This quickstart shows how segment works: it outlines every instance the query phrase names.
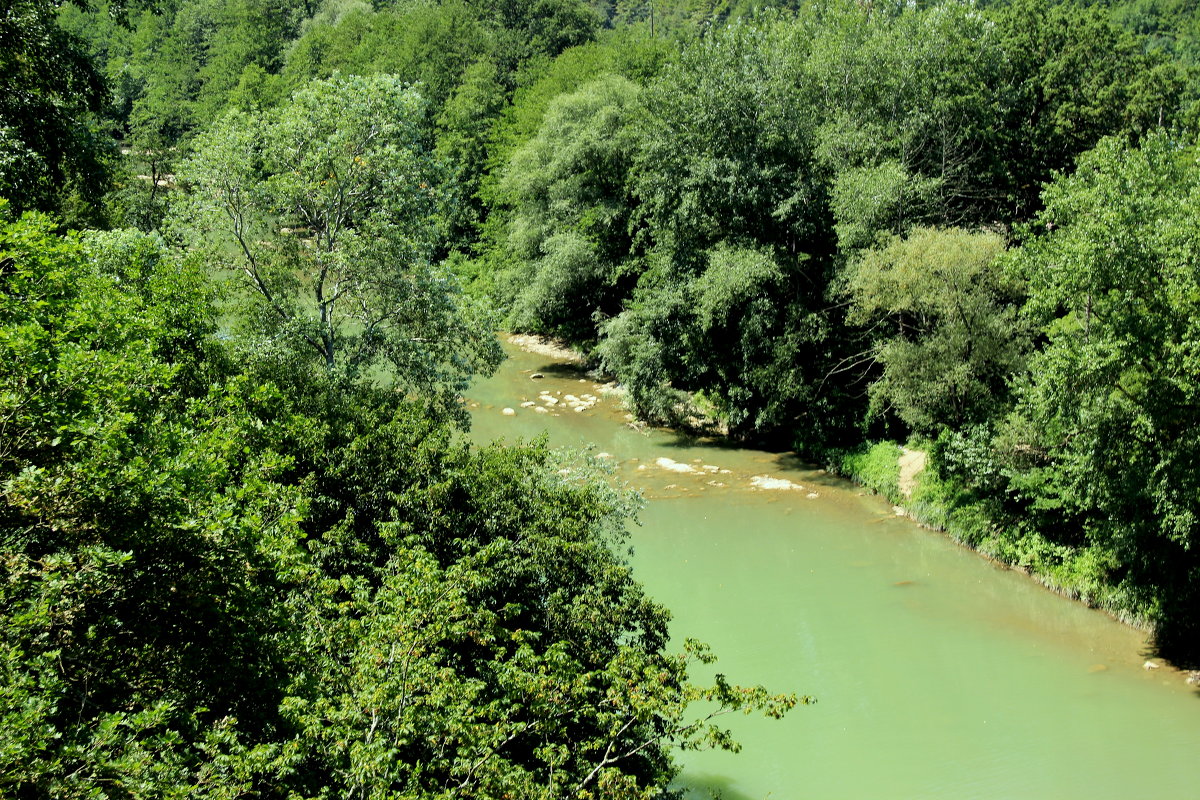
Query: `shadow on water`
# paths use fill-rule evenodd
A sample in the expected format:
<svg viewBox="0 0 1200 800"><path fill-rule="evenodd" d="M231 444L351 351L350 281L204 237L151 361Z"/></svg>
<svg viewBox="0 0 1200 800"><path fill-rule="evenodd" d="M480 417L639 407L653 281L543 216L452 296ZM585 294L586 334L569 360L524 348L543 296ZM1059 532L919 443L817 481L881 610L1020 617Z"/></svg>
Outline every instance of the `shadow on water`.
<svg viewBox="0 0 1200 800"><path fill-rule="evenodd" d="M1143 656L1148 659L1163 659L1178 669L1192 673L1200 682L1200 623L1194 621L1195 605L1189 604L1181 611L1171 608L1176 613L1170 616L1165 623L1161 623L1158 631L1152 638Z"/></svg>
<svg viewBox="0 0 1200 800"><path fill-rule="evenodd" d="M801 459L790 451L785 451L769 442L734 439L717 434L697 431L656 426L649 426L657 433L661 434L661 440L658 444L665 448L676 448L680 449L697 448L710 449L716 451L751 451L774 456L777 465L782 469L805 471L814 471L822 469L817 465Z"/></svg>
<svg viewBox="0 0 1200 800"><path fill-rule="evenodd" d="M530 376L539 375L549 378L566 379L574 379L590 377L587 369L581 364L549 361L541 365L520 370Z"/></svg>
<svg viewBox="0 0 1200 800"><path fill-rule="evenodd" d="M780 470L786 471L810 473L809 481L820 485L845 487L849 483L844 479L827 473L821 465L802 458L793 452L774 449L767 443L733 440L716 435L698 433L667 428L655 427L655 431L662 434L662 440L658 444L664 448L688 449L697 448L718 451L742 451L751 450L772 456L775 467Z"/></svg>
<svg viewBox="0 0 1200 800"><path fill-rule="evenodd" d="M685 800L759 800L732 788L732 781L728 776L709 774L690 774L683 775L678 787L681 791L681 797Z"/></svg>
<svg viewBox="0 0 1200 800"><path fill-rule="evenodd" d="M695 448L710 449L718 451L730 451L746 449L748 445L714 436L700 434L674 429L654 426L653 430L662 434L662 441L657 443L664 448L687 449Z"/></svg>

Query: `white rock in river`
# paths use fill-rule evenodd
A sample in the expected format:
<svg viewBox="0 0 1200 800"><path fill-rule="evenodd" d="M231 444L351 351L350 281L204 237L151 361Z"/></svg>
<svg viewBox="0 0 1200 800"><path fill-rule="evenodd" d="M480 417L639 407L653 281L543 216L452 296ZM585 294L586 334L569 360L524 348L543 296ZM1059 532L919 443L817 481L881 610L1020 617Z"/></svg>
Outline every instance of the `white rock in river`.
<svg viewBox="0 0 1200 800"><path fill-rule="evenodd" d="M656 464L662 468L670 471L682 473L695 473L696 471L693 467L687 464L675 461L669 458L661 457L656 459Z"/></svg>
<svg viewBox="0 0 1200 800"><path fill-rule="evenodd" d="M776 478L765 475L751 477L751 485L757 488L775 490L800 490L805 487L783 478Z"/></svg>

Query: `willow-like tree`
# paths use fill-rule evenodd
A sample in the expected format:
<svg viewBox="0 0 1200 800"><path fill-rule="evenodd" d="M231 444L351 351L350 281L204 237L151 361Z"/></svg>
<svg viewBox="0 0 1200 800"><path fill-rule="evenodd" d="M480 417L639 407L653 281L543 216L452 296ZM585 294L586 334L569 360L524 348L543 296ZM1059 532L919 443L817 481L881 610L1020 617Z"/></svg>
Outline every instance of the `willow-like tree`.
<svg viewBox="0 0 1200 800"><path fill-rule="evenodd" d="M262 348L277 355L290 350L314 357L328 370L358 376L380 366L387 368L402 389L429 398L452 396L476 372L489 369L498 361L498 347L485 320L460 295L449 273L431 261L440 232L439 213L443 197L442 171L423 144L420 129L425 112L422 97L392 76L334 77L300 90L285 107L259 115L231 112L197 140L196 154L179 173L192 189L175 218L194 246L203 249L213 264L232 272L251 298L248 318L257 323Z"/></svg>
<svg viewBox="0 0 1200 800"><path fill-rule="evenodd" d="M1027 325L1017 317L1023 286L996 263L1005 245L998 233L958 229L914 228L906 238L895 237L862 254L846 271L850 323L869 327L875 340L859 364L874 363L880 370L869 391L873 413L889 409L914 431L934 436L943 424L958 427L987 419L1005 398L1008 378L1023 367L1032 337Z"/></svg>

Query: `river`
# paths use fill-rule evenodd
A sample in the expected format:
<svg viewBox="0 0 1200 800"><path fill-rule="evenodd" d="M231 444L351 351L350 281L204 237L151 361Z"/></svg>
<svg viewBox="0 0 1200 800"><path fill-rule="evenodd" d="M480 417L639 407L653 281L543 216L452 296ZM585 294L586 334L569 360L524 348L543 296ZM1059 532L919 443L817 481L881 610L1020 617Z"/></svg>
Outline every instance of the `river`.
<svg viewBox="0 0 1200 800"><path fill-rule="evenodd" d="M1000 567L896 514L887 502L787 456L700 442L666 431L633 429L616 401L586 377L543 356L509 348L510 357L495 376L470 391L474 439L528 439L545 432L555 445L587 447L614 466L615 476L643 492L648 500L632 533L634 569L649 593L674 611L673 634L708 641L720 659L716 667L733 680L817 697L817 705L796 707L782 722L754 717L724 717L745 749L740 753L686 753L680 784L693 797L744 800L807 798L1200 798L1200 696L1171 669L1145 670L1145 635L1043 588L1021 574Z"/></svg>

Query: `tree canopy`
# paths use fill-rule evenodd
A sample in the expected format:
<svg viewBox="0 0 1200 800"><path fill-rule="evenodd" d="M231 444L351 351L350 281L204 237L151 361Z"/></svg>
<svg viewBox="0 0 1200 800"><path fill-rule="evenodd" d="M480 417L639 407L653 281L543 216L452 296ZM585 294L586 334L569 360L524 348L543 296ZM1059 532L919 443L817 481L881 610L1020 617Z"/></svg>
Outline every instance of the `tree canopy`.
<svg viewBox="0 0 1200 800"><path fill-rule="evenodd" d="M298 92L287 106L258 115L233 112L196 140L196 154L181 167L181 178L192 187L176 218L179 229L216 264L230 270L253 299L252 315L267 346L283 351L296 350L318 358L327 369L359 376L381 361L388 365L390 378L403 390L450 405L470 374L492 368L499 353L484 314L472 315L472 306L457 294L453 279L431 261L439 232L439 207L449 202L439 166L425 147L420 132L424 109L421 97L392 77L332 77Z"/></svg>

